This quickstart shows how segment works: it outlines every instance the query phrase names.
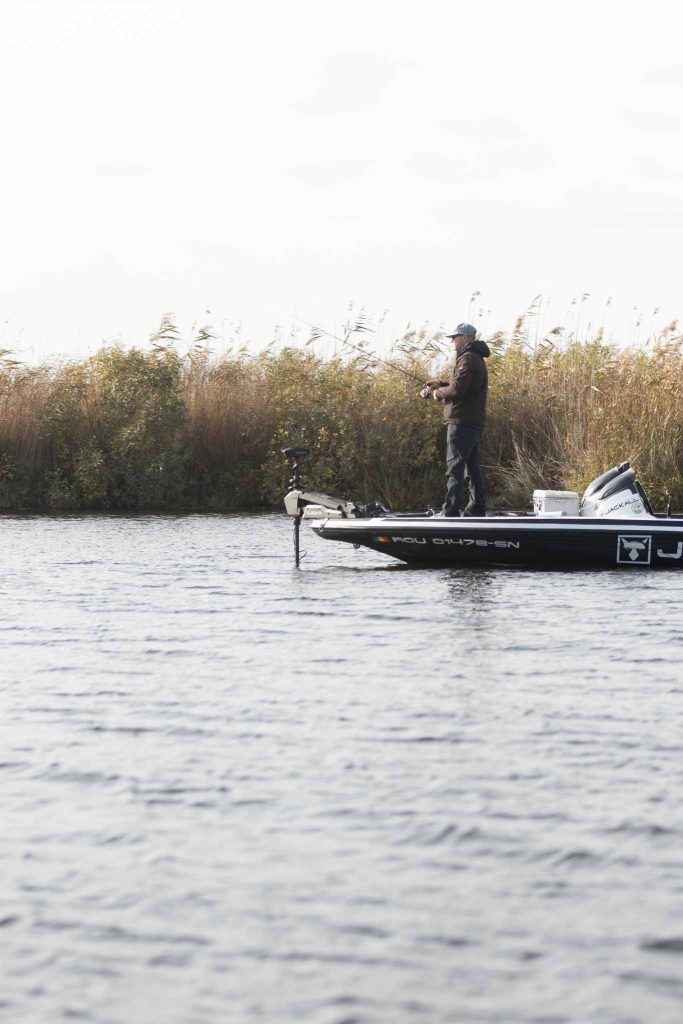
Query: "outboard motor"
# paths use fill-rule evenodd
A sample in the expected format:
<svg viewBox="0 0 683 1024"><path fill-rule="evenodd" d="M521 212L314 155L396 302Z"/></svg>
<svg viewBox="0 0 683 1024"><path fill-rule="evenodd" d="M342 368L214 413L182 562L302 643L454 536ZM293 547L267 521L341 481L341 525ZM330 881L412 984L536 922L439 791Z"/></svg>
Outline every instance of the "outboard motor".
<svg viewBox="0 0 683 1024"><path fill-rule="evenodd" d="M581 517L622 518L646 519L653 518L652 509L642 487L636 478L635 473L628 462L624 462L597 477L586 489L583 496L580 513Z"/></svg>

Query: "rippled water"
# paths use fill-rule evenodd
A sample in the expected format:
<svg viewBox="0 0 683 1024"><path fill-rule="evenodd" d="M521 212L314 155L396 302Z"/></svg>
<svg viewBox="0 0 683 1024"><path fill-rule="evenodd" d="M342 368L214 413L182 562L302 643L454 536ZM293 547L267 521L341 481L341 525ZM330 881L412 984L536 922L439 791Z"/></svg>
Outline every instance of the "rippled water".
<svg viewBox="0 0 683 1024"><path fill-rule="evenodd" d="M1 520L1 793L0 1019L15 1023L69 1020L115 1024L443 1022L680 1022L683 1016L683 625L683 573L413 569L311 536L301 571L292 567L290 525L282 516L2 517Z"/></svg>

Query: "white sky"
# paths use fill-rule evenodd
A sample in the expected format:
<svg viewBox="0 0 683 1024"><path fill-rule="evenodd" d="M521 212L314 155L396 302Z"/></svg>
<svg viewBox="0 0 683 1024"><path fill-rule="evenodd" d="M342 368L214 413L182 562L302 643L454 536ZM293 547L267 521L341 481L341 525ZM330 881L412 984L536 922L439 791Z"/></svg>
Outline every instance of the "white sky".
<svg viewBox="0 0 683 1024"><path fill-rule="evenodd" d="M571 301L591 293L581 308L584 329L589 320L628 341L683 314L679 254L683 232L683 52L674 2L490 0L343 0L280 0L0 0L0 341L29 359L92 350L104 340L144 343L164 312L173 310L188 335L193 321L208 322L227 339L240 323L257 348L269 343L278 322L287 331L292 313L335 329L351 300L376 314L390 310L378 346L411 323L452 324L470 317L487 331L511 328L516 315L540 292L549 302L544 326L566 321Z"/></svg>

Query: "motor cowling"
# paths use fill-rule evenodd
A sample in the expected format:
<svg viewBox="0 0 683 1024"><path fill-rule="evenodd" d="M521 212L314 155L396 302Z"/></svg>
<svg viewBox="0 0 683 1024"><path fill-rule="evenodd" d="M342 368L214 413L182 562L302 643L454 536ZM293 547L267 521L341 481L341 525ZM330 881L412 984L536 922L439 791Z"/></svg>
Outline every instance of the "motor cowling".
<svg viewBox="0 0 683 1024"><path fill-rule="evenodd" d="M582 517L648 519L653 517L648 499L634 472L627 461L596 478L584 492L580 513Z"/></svg>

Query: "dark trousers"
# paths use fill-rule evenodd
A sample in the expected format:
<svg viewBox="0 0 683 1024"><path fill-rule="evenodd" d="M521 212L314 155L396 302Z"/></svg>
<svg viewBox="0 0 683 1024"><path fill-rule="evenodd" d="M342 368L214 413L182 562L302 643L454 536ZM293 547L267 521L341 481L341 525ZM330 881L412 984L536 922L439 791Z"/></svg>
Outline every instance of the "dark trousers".
<svg viewBox="0 0 683 1024"><path fill-rule="evenodd" d="M484 516L486 500L485 488L478 457L478 449L482 428L457 424L448 424L446 460L447 468L447 490L443 510L445 516L458 516L462 513L466 516ZM465 485L468 491L468 502L463 511Z"/></svg>

